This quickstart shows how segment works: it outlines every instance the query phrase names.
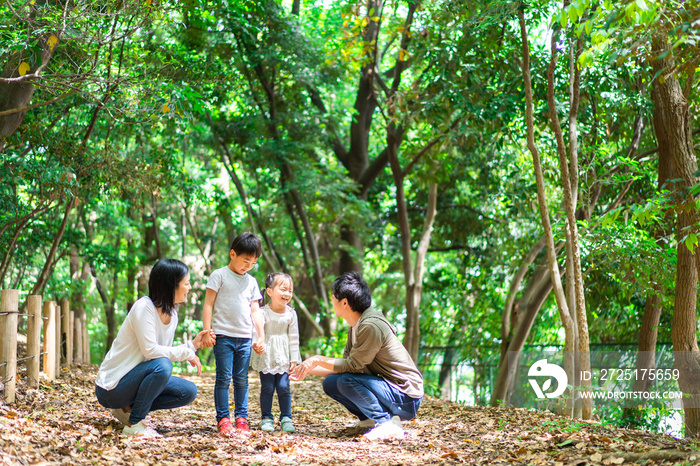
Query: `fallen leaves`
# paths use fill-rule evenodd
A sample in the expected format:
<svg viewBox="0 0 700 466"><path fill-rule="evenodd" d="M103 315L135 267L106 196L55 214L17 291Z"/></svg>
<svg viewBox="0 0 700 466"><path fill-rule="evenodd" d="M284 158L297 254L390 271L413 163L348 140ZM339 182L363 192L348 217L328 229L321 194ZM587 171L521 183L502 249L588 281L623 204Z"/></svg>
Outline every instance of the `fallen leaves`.
<svg viewBox="0 0 700 466"><path fill-rule="evenodd" d="M251 372L249 419L252 431L249 436L237 433L226 439L216 433L213 394L214 374L190 378L199 386L199 396L192 405L175 410L154 412L149 417L152 426L163 435L163 439L134 439L122 435L120 426L94 398L95 369L73 368L70 373L62 372L63 378L55 383L43 380L41 390L26 390L19 386L17 402L11 406L0 404L0 463L39 464L71 463L76 464L152 465L165 463L179 465L241 464L250 466L264 464L296 464L321 465L350 464L385 465L462 464L543 465L552 466L633 464L637 459L663 458L666 464L687 462L697 444L645 432L619 429L590 422L575 422L551 414L501 408L467 407L427 397L422 404L418 419L403 424L408 434L404 439L381 442L359 441L361 432L342 428L349 421L354 420L342 407L324 395L318 377L293 384L293 412L297 433L290 436L281 432L265 433L259 430L258 379Z"/></svg>

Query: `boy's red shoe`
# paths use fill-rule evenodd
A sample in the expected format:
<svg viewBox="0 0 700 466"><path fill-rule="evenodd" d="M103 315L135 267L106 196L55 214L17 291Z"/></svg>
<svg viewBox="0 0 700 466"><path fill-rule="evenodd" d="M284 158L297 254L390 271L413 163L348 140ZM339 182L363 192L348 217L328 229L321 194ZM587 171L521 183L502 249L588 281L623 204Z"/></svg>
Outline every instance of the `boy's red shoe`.
<svg viewBox="0 0 700 466"><path fill-rule="evenodd" d="M245 432L250 432L249 426L246 418L242 417L239 417L235 419L235 425L236 429Z"/></svg>
<svg viewBox="0 0 700 466"><path fill-rule="evenodd" d="M231 434L234 429L231 423L229 418L222 418L218 423L218 427L219 433L223 435L227 435Z"/></svg>

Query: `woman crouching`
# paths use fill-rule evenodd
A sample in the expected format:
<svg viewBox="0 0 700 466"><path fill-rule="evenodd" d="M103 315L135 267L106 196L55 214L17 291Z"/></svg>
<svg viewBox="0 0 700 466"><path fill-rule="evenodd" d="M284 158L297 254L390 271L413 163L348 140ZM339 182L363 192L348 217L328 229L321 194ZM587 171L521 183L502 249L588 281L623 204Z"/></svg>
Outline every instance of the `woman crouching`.
<svg viewBox="0 0 700 466"><path fill-rule="evenodd" d="M202 346L202 335L211 331L200 332L194 339L178 346L172 346L178 322L178 304L185 302L187 294L191 288L189 271L186 265L180 261L172 259L162 259L156 263L151 272L148 284L148 295L141 298L132 306L101 366L96 379L96 396L101 405L112 410L112 414L124 425L123 433L127 435L141 435L145 437L161 437L159 433L147 425L145 419L150 411L175 408L191 404L197 395L197 388L194 383L172 375L173 361L188 361L197 368L197 374L201 376L201 363L194 352Z"/></svg>

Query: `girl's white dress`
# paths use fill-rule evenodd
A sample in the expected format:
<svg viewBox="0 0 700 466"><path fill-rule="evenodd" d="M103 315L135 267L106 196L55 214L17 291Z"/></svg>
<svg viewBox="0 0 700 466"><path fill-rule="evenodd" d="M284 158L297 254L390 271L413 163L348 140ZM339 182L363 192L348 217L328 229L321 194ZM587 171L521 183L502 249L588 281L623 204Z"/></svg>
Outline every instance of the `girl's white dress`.
<svg viewBox="0 0 700 466"><path fill-rule="evenodd" d="M269 303L260 308L264 319L265 344L266 346L264 354L258 354L254 352L251 356L251 367L256 371L268 374L281 374L289 371L290 362L302 363L299 351L299 337L298 322L296 312L290 306L286 306L286 310L283 314L275 312L269 308Z"/></svg>

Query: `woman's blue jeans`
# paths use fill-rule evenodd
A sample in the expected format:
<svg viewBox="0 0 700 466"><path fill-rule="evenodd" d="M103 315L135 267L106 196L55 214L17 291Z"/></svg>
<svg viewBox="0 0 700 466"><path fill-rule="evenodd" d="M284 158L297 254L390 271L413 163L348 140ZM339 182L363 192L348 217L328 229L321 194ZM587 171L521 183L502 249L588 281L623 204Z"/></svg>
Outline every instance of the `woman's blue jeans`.
<svg viewBox="0 0 700 466"><path fill-rule="evenodd" d="M261 385L260 394L261 417L273 419L272 411L273 397L276 389L280 408L280 418L287 417L291 418L291 407L292 403L290 383L288 373L276 374L266 374L259 371Z"/></svg>
<svg viewBox="0 0 700 466"><path fill-rule="evenodd" d="M118 409L130 406L132 410L128 421L133 425L144 419L150 411L175 408L185 406L193 402L197 394L197 386L190 381L171 375L173 366L171 361L166 358L159 358L143 362L123 376L115 388L111 390L106 390L96 385L96 395L99 403L106 408L113 409Z"/></svg>
<svg viewBox="0 0 700 466"><path fill-rule="evenodd" d="M252 340L248 338L239 338L217 335L214 350L216 365L216 377L214 391L217 424L222 418L230 418L229 407L229 387L233 378L235 413L235 418L243 417L248 418L248 369L250 361Z"/></svg>
<svg viewBox="0 0 700 466"><path fill-rule="evenodd" d="M323 388L326 394L340 403L361 420L372 419L378 424L388 421L394 416L398 416L402 420L409 420L415 417L423 398L413 398L403 393L380 377L368 374L342 373L328 375L323 382Z"/></svg>

